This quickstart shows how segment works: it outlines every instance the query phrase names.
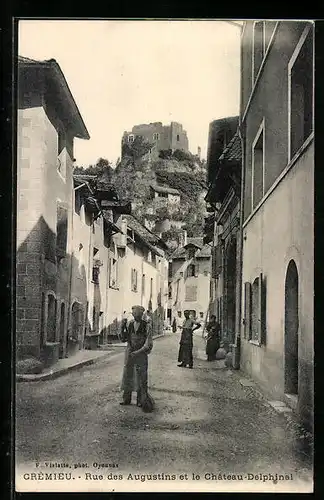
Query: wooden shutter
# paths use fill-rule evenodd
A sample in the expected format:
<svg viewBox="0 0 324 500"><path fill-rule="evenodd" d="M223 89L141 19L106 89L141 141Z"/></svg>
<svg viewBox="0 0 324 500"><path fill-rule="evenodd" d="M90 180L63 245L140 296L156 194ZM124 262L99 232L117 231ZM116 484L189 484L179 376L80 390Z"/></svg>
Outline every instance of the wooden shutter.
<svg viewBox="0 0 324 500"><path fill-rule="evenodd" d="M244 338L251 339L251 283L245 281L244 286Z"/></svg>
<svg viewBox="0 0 324 500"><path fill-rule="evenodd" d="M259 337L260 343L265 344L266 342L266 281L262 274L262 272L259 277L259 299L258 303L259 305L258 315L259 333Z"/></svg>

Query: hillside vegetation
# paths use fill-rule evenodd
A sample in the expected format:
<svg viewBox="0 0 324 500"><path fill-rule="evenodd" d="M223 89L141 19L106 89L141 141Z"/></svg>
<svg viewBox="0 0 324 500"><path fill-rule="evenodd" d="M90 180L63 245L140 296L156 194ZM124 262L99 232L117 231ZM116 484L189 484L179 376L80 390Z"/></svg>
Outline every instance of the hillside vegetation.
<svg viewBox="0 0 324 500"><path fill-rule="evenodd" d="M91 173L99 177L104 173L109 173L109 177L122 201L131 201L133 213L143 224L150 219L156 222L156 226L151 229L162 233L162 238L166 241L177 240L180 229L172 227L172 221L178 221L182 223L182 228L187 230L188 236L201 236L203 232L203 225L205 213L205 206L203 195L206 189L206 173L205 162L200 160L197 156L179 150L173 151L161 151L157 159L151 159L149 152L152 145L136 137L133 143L124 145L122 158L113 169L109 162L101 158L95 166L85 167L77 167L76 173ZM178 190L181 196L181 202L176 208L163 203L159 206L154 204L154 213L152 213L152 202L150 188L150 184L157 184L171 187ZM171 222L166 230L161 230L161 223L167 220Z"/></svg>

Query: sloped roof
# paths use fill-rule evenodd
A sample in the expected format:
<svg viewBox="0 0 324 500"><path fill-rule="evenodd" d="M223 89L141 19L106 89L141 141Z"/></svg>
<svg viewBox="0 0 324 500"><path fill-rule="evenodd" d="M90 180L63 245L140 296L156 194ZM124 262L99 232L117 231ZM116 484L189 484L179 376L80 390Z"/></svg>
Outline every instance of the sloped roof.
<svg viewBox="0 0 324 500"><path fill-rule="evenodd" d="M203 238L201 237L188 237L187 240L187 244L184 246L186 247L190 245L194 245L201 248L203 245Z"/></svg>
<svg viewBox="0 0 324 500"><path fill-rule="evenodd" d="M237 131L234 136L229 143L219 158L219 161L225 162L228 161L233 161L240 162L242 158L241 140L240 139L239 134Z"/></svg>
<svg viewBox="0 0 324 500"><path fill-rule="evenodd" d="M156 246L167 250L168 248L164 241L162 240L143 225L132 215L127 214L122 217L127 221L127 226L137 234L147 245L149 247L155 252L161 255L161 252Z"/></svg>
<svg viewBox="0 0 324 500"><path fill-rule="evenodd" d="M18 56L18 67L37 67L43 69L54 84L55 84L58 102L66 110L68 122L70 123L71 127L74 131L75 137L83 139L90 139L90 136L81 115L61 68L55 59L40 61L32 59L22 56Z"/></svg>
<svg viewBox="0 0 324 500"><path fill-rule="evenodd" d="M180 196L180 191L178 191L178 190L165 185L163 186L161 185L151 184L151 188L155 191L159 193L164 193L178 195Z"/></svg>
<svg viewBox="0 0 324 500"><path fill-rule="evenodd" d="M181 259L185 258L186 254L187 248L193 245L197 248L197 252L195 256L195 258L207 258L211 256L211 247L203 242L203 237L191 237L187 238L187 243L185 246L177 248L173 254L171 256L172 259L177 259L177 258Z"/></svg>

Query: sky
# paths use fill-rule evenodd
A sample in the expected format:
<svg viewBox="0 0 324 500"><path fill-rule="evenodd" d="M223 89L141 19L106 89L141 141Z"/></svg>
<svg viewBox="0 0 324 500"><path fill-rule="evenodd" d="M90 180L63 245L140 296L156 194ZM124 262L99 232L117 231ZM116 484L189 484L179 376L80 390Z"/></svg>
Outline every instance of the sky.
<svg viewBox="0 0 324 500"><path fill-rule="evenodd" d="M134 125L159 121L166 125L173 121L181 122L188 135L190 152L196 153L199 145L202 150L202 157L206 157L209 123L214 119L237 115L239 111L240 45L240 30L229 23L217 20L170 21L100 20L19 20L18 47L19 55L41 60L54 58L61 67L90 135L90 141L75 139L75 151L76 165L94 164L101 157L106 158L114 164L120 155L122 132L131 130Z"/></svg>

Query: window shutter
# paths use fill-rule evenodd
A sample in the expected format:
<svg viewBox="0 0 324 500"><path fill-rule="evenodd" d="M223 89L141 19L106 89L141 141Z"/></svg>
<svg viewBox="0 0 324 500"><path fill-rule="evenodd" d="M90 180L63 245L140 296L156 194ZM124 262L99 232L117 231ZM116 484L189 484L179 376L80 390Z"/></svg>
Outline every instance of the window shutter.
<svg viewBox="0 0 324 500"><path fill-rule="evenodd" d="M260 343L265 344L266 342L266 281L261 272L259 279L259 310L258 314L259 332L259 337Z"/></svg>
<svg viewBox="0 0 324 500"><path fill-rule="evenodd" d="M251 339L251 283L247 282L245 283L244 284L244 338Z"/></svg>

